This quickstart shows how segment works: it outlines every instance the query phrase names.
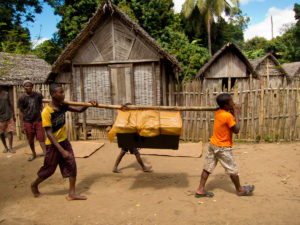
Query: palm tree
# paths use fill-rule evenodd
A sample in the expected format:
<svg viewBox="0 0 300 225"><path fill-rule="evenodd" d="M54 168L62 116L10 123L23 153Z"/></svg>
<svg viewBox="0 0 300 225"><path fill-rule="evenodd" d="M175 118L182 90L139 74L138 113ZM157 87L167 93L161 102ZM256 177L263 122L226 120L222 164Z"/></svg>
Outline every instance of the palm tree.
<svg viewBox="0 0 300 225"><path fill-rule="evenodd" d="M226 15L229 15L232 10L231 6L227 0L185 0L185 2L182 7L182 11L185 17L188 18L191 14L196 6L197 6L201 14L204 15L207 29L208 37L208 49L211 56L211 50L211 25L214 21L214 17L216 17L220 18L222 13L225 12ZM230 0L233 6L238 7L239 5L239 0Z"/></svg>

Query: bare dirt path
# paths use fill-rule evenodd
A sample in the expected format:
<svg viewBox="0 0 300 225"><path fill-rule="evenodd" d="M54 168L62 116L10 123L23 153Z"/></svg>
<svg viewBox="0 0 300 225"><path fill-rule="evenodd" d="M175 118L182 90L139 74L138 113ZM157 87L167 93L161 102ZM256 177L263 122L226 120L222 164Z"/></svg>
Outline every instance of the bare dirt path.
<svg viewBox="0 0 300 225"><path fill-rule="evenodd" d="M27 162L28 155L23 155L26 145L23 141L16 143L17 153L10 158L6 158L9 154L0 153L0 225L29 224L46 225L51 224L60 225L91 225L95 224L108 225L126 224L124 225L151 224L163 225L224 224L300 224L300 143L262 144L238 144L234 146L234 152L239 166L242 184L256 184L255 196L249 197L239 197L235 195L233 186L228 176L224 174L224 170L218 165L215 171L208 180L207 189L215 193L215 197L211 199L197 199L192 196L198 184L204 158L190 158L143 156L145 163L153 165L154 173L143 173L132 155L126 155L120 165L121 174L113 174L111 170L115 159L119 151L116 144L107 143L104 147L89 158L83 159L77 159L78 171L77 192L88 196L88 200L69 202L65 199L68 187L68 181L62 179L59 170L48 180L40 186L40 190L43 195L39 198L33 198L29 188L30 182L35 179L37 171L43 162L42 156L32 162Z"/></svg>

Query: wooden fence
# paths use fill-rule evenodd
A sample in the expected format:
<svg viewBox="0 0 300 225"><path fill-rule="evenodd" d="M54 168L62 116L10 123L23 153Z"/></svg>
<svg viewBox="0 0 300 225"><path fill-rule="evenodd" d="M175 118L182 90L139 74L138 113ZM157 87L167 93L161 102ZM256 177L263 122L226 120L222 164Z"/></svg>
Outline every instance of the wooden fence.
<svg viewBox="0 0 300 225"><path fill-rule="evenodd" d="M276 89L268 88L264 88L265 81L261 83L261 89L252 89L253 85L252 80L244 80L241 88L235 87L230 91L224 91L230 93L233 97L234 101L241 105L240 123L241 127L239 134L233 136L234 138L243 141L294 141L300 139L300 122L299 118L300 106L300 80L294 80L288 84L285 79L282 87ZM213 90L207 88L204 81L185 82L175 88L169 88L169 101L170 105L187 106L216 106L216 96L223 92L220 84L217 89ZM208 141L212 134L214 119L214 112L182 112L183 122L183 130L182 139L185 141Z"/></svg>
<svg viewBox="0 0 300 225"><path fill-rule="evenodd" d="M232 94L234 101L241 105L241 110L240 121L241 129L239 134L234 136L235 139L246 141L291 141L300 140L300 121L299 117L300 109L300 80L294 80L287 85L286 80L281 88L274 89L270 88L264 88L263 81L260 89L252 89L253 85L251 80L244 80L241 90L236 86L228 93ZM169 87L168 99L169 105L186 106L216 107L216 103L215 99L218 94L222 93L221 84L217 89L213 90L206 87L205 81L196 81L192 82L186 82L174 87ZM185 141L208 141L212 134L214 119L214 112L200 112L189 111L182 112L183 124L183 133L181 139ZM19 111L17 108L17 98L25 92L22 86L14 86L14 105L17 119L16 123L17 127L17 135L22 139L26 138L20 131ZM50 98L48 85L42 84L36 84L33 90L42 93L45 98ZM97 133L98 129L92 129L91 138L105 138L107 133L105 127Z"/></svg>

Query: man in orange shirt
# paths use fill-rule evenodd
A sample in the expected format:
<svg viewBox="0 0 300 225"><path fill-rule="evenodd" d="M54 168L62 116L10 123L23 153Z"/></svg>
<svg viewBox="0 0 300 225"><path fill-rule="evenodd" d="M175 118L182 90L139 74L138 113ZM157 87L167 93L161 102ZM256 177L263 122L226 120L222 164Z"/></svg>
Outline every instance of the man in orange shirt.
<svg viewBox="0 0 300 225"><path fill-rule="evenodd" d="M254 190L254 185L242 186L240 184L237 165L234 157L232 153L232 132L237 134L240 129L239 121L240 107L238 104L234 104L232 97L228 94L219 94L216 99L219 109L215 113L213 135L210 140L207 154L205 159L204 166L199 186L195 194L195 197L214 197L214 193L205 191L204 187L209 175L214 169L219 161L229 175L236 188L236 192L238 196L247 196L252 194Z"/></svg>

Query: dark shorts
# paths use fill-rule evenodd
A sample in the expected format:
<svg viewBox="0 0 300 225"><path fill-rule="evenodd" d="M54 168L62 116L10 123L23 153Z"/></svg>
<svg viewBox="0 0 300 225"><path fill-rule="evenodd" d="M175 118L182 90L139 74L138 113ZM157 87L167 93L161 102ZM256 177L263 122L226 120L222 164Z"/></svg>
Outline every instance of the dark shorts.
<svg viewBox="0 0 300 225"><path fill-rule="evenodd" d="M139 154L139 152L137 148L131 148L133 149L129 148L122 148L122 151L127 152L128 152L129 150L130 154L135 154L133 155Z"/></svg>
<svg viewBox="0 0 300 225"><path fill-rule="evenodd" d="M3 121L0 122L0 134L2 134L10 132L14 132L15 130L15 123L13 119L13 118L12 116L9 120Z"/></svg>
<svg viewBox="0 0 300 225"><path fill-rule="evenodd" d="M38 172L38 176L45 179L51 176L55 171L57 167L57 165L59 165L61 173L64 178L71 177L75 177L77 174L77 168L75 158L71 159L64 159L61 154L54 145L46 145L46 152L44 161L44 165L42 166ZM59 143L65 150L71 152L73 156L75 156L74 155L71 144L68 140Z"/></svg>
<svg viewBox="0 0 300 225"><path fill-rule="evenodd" d="M34 144L34 136L40 142L45 142L45 135L44 128L42 126L42 121L37 121L35 122L24 122L24 126L25 132L27 136L28 142L30 144Z"/></svg>

